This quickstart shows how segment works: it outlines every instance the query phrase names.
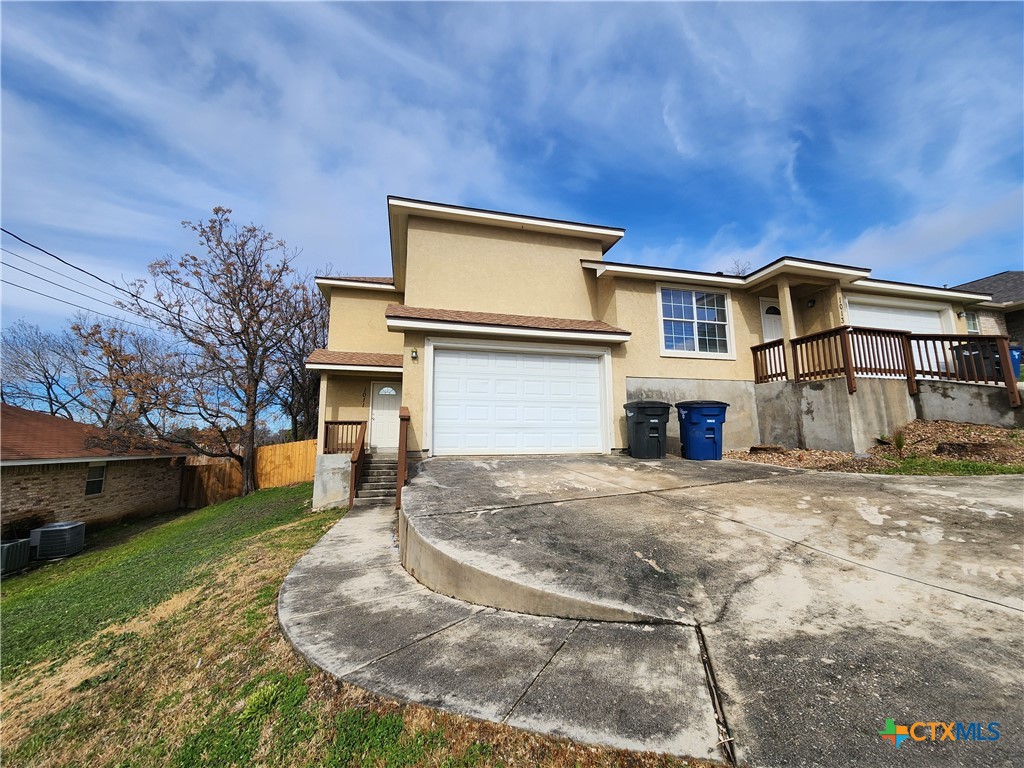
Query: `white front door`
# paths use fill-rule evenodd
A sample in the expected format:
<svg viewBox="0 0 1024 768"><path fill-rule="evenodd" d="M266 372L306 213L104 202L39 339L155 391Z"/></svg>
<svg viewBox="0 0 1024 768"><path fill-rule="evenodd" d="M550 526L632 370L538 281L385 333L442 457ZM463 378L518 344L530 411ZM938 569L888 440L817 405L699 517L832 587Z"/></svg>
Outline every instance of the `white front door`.
<svg viewBox="0 0 1024 768"><path fill-rule="evenodd" d="M399 411L401 404L401 384L397 382L373 382L371 387L372 391L370 412L369 441L371 448L378 450L396 450L398 446L399 426Z"/></svg>
<svg viewBox="0 0 1024 768"><path fill-rule="evenodd" d="M782 338L782 330L781 313L779 302L775 300L765 299L760 299L763 342L773 341Z"/></svg>

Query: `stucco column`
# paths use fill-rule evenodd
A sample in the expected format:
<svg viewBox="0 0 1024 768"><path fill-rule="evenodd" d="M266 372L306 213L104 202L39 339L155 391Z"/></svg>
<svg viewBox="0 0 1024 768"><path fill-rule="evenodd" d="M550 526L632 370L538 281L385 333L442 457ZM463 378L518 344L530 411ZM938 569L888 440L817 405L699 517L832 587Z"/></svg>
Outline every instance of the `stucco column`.
<svg viewBox="0 0 1024 768"><path fill-rule="evenodd" d="M794 359L791 341L797 337L797 333L789 280L785 277L780 277L777 282L779 305L781 316L783 346L788 374L788 378L794 378L795 372Z"/></svg>
<svg viewBox="0 0 1024 768"><path fill-rule="evenodd" d="M316 452L318 456L323 454L324 441L326 436L325 426L327 403L327 389L328 375L326 371L322 371L320 377L320 385L317 434L317 441Z"/></svg>

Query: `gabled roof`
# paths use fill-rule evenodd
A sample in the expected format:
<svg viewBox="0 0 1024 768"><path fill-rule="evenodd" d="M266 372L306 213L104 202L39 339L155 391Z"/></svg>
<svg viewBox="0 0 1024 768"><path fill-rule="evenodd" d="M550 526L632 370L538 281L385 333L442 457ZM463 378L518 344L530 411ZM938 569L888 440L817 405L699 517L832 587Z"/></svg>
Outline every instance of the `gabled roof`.
<svg viewBox="0 0 1024 768"><path fill-rule="evenodd" d="M520 331L562 333L580 337L592 334L606 340L628 340L630 332L600 321L517 315L470 311L414 307L394 304L388 306L385 312L389 328L400 328L435 327L443 325L467 326L516 329Z"/></svg>
<svg viewBox="0 0 1024 768"><path fill-rule="evenodd" d="M958 285L957 288L990 294L993 303L1008 303L1013 304L1024 302L1024 271L1006 271Z"/></svg>
<svg viewBox="0 0 1024 768"><path fill-rule="evenodd" d="M403 354L351 352L317 349L312 352L306 361L306 367L311 369L328 370L344 370L358 368L373 370L388 368L401 369L403 365Z"/></svg>
<svg viewBox="0 0 1024 768"><path fill-rule="evenodd" d="M187 455L188 451L145 443L63 418L0 403L0 460L3 464L56 463L64 462L159 458L178 455Z"/></svg>

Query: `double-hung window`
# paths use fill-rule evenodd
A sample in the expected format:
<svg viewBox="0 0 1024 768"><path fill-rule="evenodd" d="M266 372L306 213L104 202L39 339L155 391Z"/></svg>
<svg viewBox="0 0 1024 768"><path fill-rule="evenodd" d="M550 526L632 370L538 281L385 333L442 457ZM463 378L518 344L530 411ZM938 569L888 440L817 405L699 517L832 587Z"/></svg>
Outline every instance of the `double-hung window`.
<svg viewBox="0 0 1024 768"><path fill-rule="evenodd" d="M662 353L671 356L696 357L734 358L729 312L730 297L728 292L707 290L688 287L662 285L658 288L660 311Z"/></svg>
<svg viewBox="0 0 1024 768"><path fill-rule="evenodd" d="M102 494L104 489L106 464L98 463L93 463L88 466L85 487L85 495L88 497Z"/></svg>
<svg viewBox="0 0 1024 768"><path fill-rule="evenodd" d="M980 326L978 314L975 312L966 312L965 315L967 330L969 334L980 334Z"/></svg>

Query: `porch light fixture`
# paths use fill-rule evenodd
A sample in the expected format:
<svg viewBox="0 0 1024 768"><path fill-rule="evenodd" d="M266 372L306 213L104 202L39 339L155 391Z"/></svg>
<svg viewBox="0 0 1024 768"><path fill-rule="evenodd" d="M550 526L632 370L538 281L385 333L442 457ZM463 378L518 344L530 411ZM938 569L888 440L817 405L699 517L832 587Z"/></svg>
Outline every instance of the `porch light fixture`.
<svg viewBox="0 0 1024 768"><path fill-rule="evenodd" d="M963 311L958 311L957 314L958 319L964 319L965 317L965 312Z"/></svg>
<svg viewBox="0 0 1024 768"><path fill-rule="evenodd" d="M807 307L810 308L814 307L816 304L816 300L814 299L809 299L807 303Z"/></svg>
<svg viewBox="0 0 1024 768"><path fill-rule="evenodd" d="M411 358L414 362L418 360L418 350L414 347L411 351Z"/></svg>

